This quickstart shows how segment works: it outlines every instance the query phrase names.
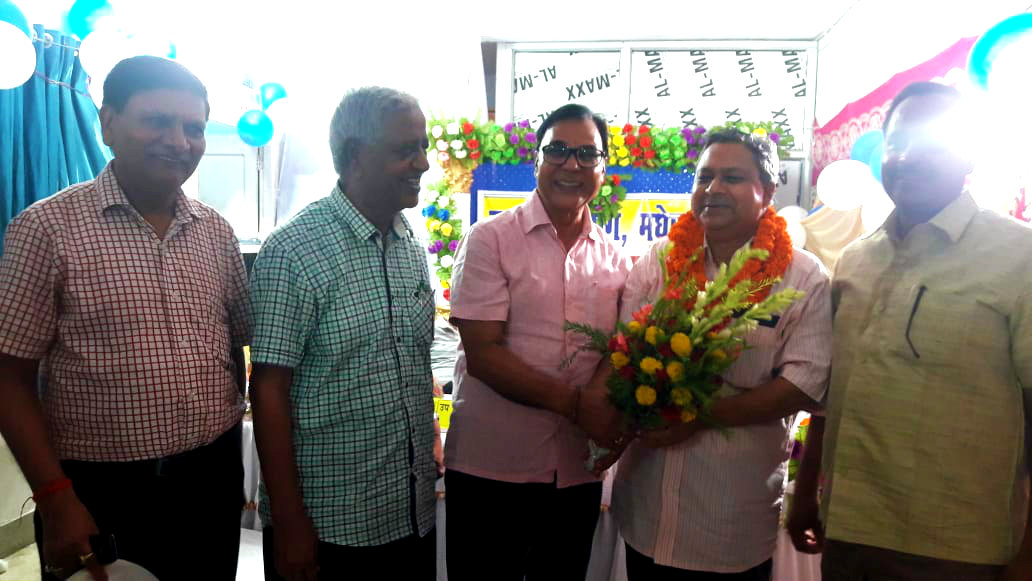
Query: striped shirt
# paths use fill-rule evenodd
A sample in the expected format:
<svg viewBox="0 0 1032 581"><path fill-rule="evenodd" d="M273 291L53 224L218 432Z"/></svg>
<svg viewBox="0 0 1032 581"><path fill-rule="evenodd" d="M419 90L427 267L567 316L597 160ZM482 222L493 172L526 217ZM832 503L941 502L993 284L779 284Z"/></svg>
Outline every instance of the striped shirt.
<svg viewBox="0 0 1032 581"><path fill-rule="evenodd" d="M165 457L208 444L242 419L243 407L231 354L251 339L247 279L238 243L228 223L212 209L181 194L176 199L174 219L163 240L130 204L109 165L94 180L74 185L26 209L9 225L0 266L0 352L25 359L41 359L42 403L53 446L60 459L95 461L130 461Z"/></svg>
<svg viewBox="0 0 1032 581"><path fill-rule="evenodd" d="M928 222L916 225L905 238L898 235L893 215L881 229L848 247L836 266L833 288L835 306L835 363L829 388L823 460L827 484L823 500L828 538L940 559L982 564L1007 564L1021 545L1027 511L1026 418L1023 398L1032 386L1032 233L1028 226L978 207L972 196L964 193Z"/></svg>
<svg viewBox="0 0 1032 581"><path fill-rule="evenodd" d="M250 351L253 362L294 369L290 395L293 443L303 503L322 541L338 545L379 546L415 533L425 535L434 524L436 466L432 455L434 438L430 345L433 338L434 298L430 287L425 251L400 213L385 238L337 188L329 196L309 205L267 239L256 260L252 276L255 311L255 337ZM267 492L262 484L260 507L262 519L272 523Z"/></svg>
<svg viewBox="0 0 1032 581"><path fill-rule="evenodd" d="M653 558L657 564L691 570L730 573L745 571L771 558L775 548L782 492L794 415L779 420L729 429L727 434L707 429L681 445L653 450L633 442L619 461L613 489L613 510L625 539L636 550ZM760 326L745 337L749 347L725 374L724 395L732 395L769 382L780 375L818 402L823 398L829 374L832 339L830 289L827 273L813 255L796 248L791 264L773 293L788 287L807 293L781 314L774 328ZM667 244L664 240L638 261L629 277L621 310L621 320L630 321L632 313L658 299L663 283L658 251ZM717 269L707 251L706 275L712 279Z"/></svg>

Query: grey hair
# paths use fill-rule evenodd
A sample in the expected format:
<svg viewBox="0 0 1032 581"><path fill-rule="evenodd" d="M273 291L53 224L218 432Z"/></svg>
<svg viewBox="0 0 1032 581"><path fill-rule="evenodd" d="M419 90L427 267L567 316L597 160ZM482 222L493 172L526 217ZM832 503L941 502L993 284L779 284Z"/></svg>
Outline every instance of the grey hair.
<svg viewBox="0 0 1032 581"><path fill-rule="evenodd" d="M413 96L397 90L383 87L365 87L349 91L340 102L333 115L330 127L330 147L335 170L341 178L345 176L360 146L365 146L376 142L382 138L384 122L390 114L411 109L419 110L419 103Z"/></svg>

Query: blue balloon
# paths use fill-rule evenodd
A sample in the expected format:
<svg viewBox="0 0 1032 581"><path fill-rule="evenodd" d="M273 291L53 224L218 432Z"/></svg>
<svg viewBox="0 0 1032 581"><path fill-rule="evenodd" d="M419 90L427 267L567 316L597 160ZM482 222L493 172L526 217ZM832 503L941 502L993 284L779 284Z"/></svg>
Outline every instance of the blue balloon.
<svg viewBox="0 0 1032 581"><path fill-rule="evenodd" d="M1008 18L996 24L983 34L976 42L972 48L968 61L968 74L973 85L982 89L987 89L988 79L994 61L1001 51L1024 34L1032 34L1032 13L1023 13Z"/></svg>
<svg viewBox="0 0 1032 581"><path fill-rule="evenodd" d="M442 221L446 221L451 217L449 210L442 208L437 214L438 219Z"/></svg>
<svg viewBox="0 0 1032 581"><path fill-rule="evenodd" d="M65 28L71 33L83 39L95 29L98 21L105 16L113 15L113 9L108 0L75 0L64 17Z"/></svg>
<svg viewBox="0 0 1032 581"><path fill-rule="evenodd" d="M875 178L879 183L882 183L882 167L883 159L882 161L884 150L883 143L879 142L875 148L870 154L868 161L868 163Z"/></svg>
<svg viewBox="0 0 1032 581"><path fill-rule="evenodd" d="M272 121L264 111L258 110L250 110L243 114L238 122L237 129L239 135L242 140L249 145L257 147L265 146L272 138L274 133L274 126Z"/></svg>
<svg viewBox="0 0 1032 581"><path fill-rule="evenodd" d="M266 83L261 85L259 90L262 109L266 111L272 103L287 96L285 88L280 83Z"/></svg>
<svg viewBox="0 0 1032 581"><path fill-rule="evenodd" d="M437 211L437 207L434 205L430 205L425 207L422 211L422 215L426 218L430 218L435 215Z"/></svg>
<svg viewBox="0 0 1032 581"><path fill-rule="evenodd" d="M884 136L880 130L870 130L859 136L851 148L850 159L868 163L874 150L881 146Z"/></svg>
<svg viewBox="0 0 1032 581"><path fill-rule="evenodd" d="M0 21L9 23L23 31L27 36L32 37L32 33L27 19L19 8L13 2L6 0L0 0Z"/></svg>

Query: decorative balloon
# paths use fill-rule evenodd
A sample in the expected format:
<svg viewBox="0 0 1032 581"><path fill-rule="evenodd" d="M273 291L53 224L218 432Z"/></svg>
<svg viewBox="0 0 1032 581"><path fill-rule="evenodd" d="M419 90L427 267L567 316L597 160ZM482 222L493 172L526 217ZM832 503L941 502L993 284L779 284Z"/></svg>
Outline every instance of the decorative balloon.
<svg viewBox="0 0 1032 581"><path fill-rule="evenodd" d="M865 233L872 232L882 225L895 207L892 201L882 188L880 191L874 192L865 202L861 208L861 220Z"/></svg>
<svg viewBox="0 0 1032 581"><path fill-rule="evenodd" d="M804 225L798 221L787 221L787 231L790 237L793 248L804 248L807 240L807 233Z"/></svg>
<svg viewBox="0 0 1032 581"><path fill-rule="evenodd" d="M987 90L989 77L995 60L1004 49L1026 34L1032 34L1032 13L1022 13L1003 20L992 27L977 40L970 53L968 63L968 75L974 86Z"/></svg>
<svg viewBox="0 0 1032 581"><path fill-rule="evenodd" d="M798 222L808 216L808 211L800 206L792 205L790 206L786 206L777 211L777 214L783 217L788 222L794 221Z"/></svg>
<svg viewBox="0 0 1032 581"><path fill-rule="evenodd" d="M100 19L113 14L112 5L106 0L75 0L64 17L65 28L71 33L84 40L98 27Z"/></svg>
<svg viewBox="0 0 1032 581"><path fill-rule="evenodd" d="M237 126L238 134L243 141L249 145L256 147L260 147L266 145L272 138L274 134L274 126L272 121L264 111L258 110L250 110L243 114L239 120Z"/></svg>
<svg viewBox="0 0 1032 581"><path fill-rule="evenodd" d="M36 67L36 52L32 40L24 34L20 27L3 20L0 24L0 70L0 89L9 89L21 86L31 77Z"/></svg>
<svg viewBox="0 0 1032 581"><path fill-rule="evenodd" d="M31 39L32 35L32 31L30 27L27 19L20 9L12 2L8 0L0 0L0 22L5 22L12 25L22 31L25 35ZM6 53L0 53L5 55L6 58Z"/></svg>
<svg viewBox="0 0 1032 581"><path fill-rule="evenodd" d="M873 176L870 167L864 162L853 160L840 160L830 164L823 169L818 177L816 185L817 194L827 207L835 210L846 211L854 209L864 203L866 197L872 190L872 185L880 188Z"/></svg>
<svg viewBox="0 0 1032 581"><path fill-rule="evenodd" d="M850 154L850 159L867 163L870 158L873 150L881 146L884 136L880 130L870 130L859 136L852 146Z"/></svg>
<svg viewBox="0 0 1032 581"><path fill-rule="evenodd" d="M267 110L271 104L287 96L286 90L281 84L272 82L274 83L266 83L261 85L259 90L261 106L263 110Z"/></svg>
<svg viewBox="0 0 1032 581"><path fill-rule="evenodd" d="M884 144L880 142L870 154L868 164L870 167L872 175L875 177L876 181L880 184L882 183L882 161L884 150Z"/></svg>
<svg viewBox="0 0 1032 581"><path fill-rule="evenodd" d="M81 65L87 74L100 84L114 66L123 59L133 55L135 51L127 35L113 22L108 22L95 30L81 42L79 49L79 57Z"/></svg>

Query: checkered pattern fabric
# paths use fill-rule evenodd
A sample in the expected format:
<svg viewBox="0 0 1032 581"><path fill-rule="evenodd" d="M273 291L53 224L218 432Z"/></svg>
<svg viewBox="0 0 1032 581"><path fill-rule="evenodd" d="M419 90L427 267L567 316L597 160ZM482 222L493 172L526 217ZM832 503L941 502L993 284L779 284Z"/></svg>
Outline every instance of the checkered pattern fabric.
<svg viewBox="0 0 1032 581"><path fill-rule="evenodd" d="M252 275L256 328L250 356L257 363L293 368L293 382L290 391L294 446L303 500L322 541L349 546L375 546L431 529L434 519L436 469L432 456L433 443L430 348L433 337L434 298L429 283L425 252L400 214L385 238L336 187L331 195L312 204L267 239L256 261ZM268 497L263 486L260 506L263 520L270 520Z"/></svg>
<svg viewBox="0 0 1032 581"><path fill-rule="evenodd" d="M173 223L163 240L128 202L110 164L95 180L75 185L26 209L9 225L0 266L0 352L18 357L42 360L42 402L55 449L60 458L94 461L128 461L168 456L210 443L242 418L243 404L235 378L231 352L250 341L250 322L247 280L239 246L229 224L213 210L180 194Z"/></svg>

